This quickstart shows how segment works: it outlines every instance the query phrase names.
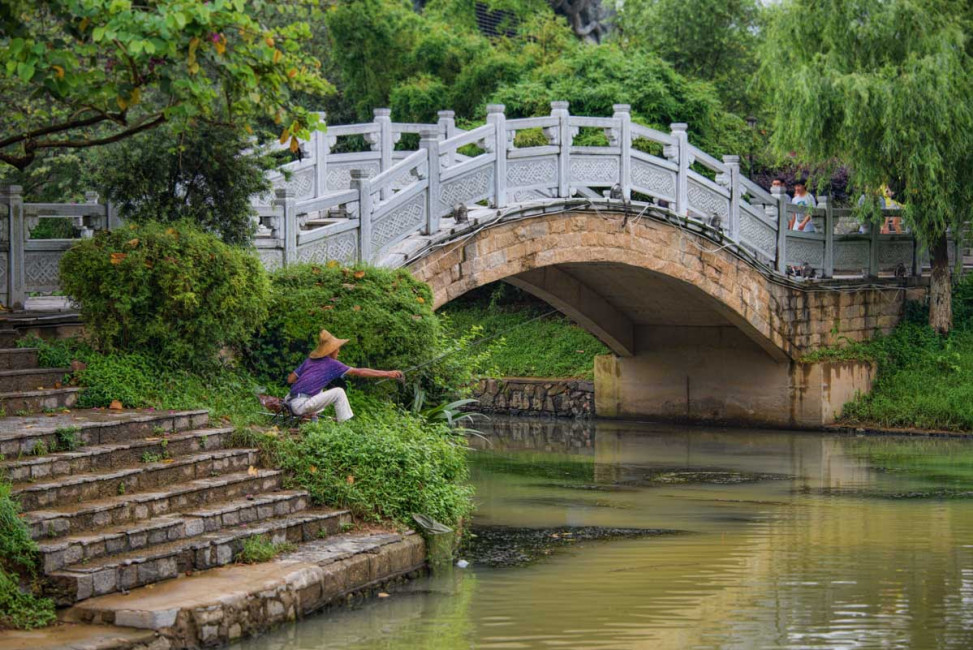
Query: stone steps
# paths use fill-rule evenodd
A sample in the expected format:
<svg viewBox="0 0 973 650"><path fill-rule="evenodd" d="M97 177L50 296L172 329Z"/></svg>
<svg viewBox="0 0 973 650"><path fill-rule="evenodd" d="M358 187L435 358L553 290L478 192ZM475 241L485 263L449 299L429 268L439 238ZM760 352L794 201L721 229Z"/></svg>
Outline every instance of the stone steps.
<svg viewBox="0 0 973 650"><path fill-rule="evenodd" d="M81 389L74 387L64 387L55 389L13 391L0 393L0 408L4 413L11 414L36 413L48 410L54 410L65 409L73 407L77 401L78 394Z"/></svg>
<svg viewBox="0 0 973 650"><path fill-rule="evenodd" d="M0 370L9 370L37 368L38 351L34 348L0 348Z"/></svg>
<svg viewBox="0 0 973 650"><path fill-rule="evenodd" d="M13 492L24 510L35 510L57 506L63 506L120 495L142 492L162 488L169 485L246 470L258 461L258 451L249 449L229 449L191 453L180 457L155 460L138 466L99 472L80 474L39 483L19 483L13 485Z"/></svg>
<svg viewBox="0 0 973 650"><path fill-rule="evenodd" d="M30 415L11 417L13 412L7 409L8 417L0 419L0 451L6 459L18 458L36 453L37 446L42 443L44 449L53 450L59 446L58 434L71 433L82 446L116 443L161 436L168 433L207 426L209 416L206 410L173 412L143 410L127 411L96 410L80 411L48 417L41 415ZM77 387L63 390L78 391Z"/></svg>
<svg viewBox="0 0 973 650"><path fill-rule="evenodd" d="M73 505L26 512L23 517L34 539L51 538L77 534L84 531L131 522L138 522L173 512L237 498L251 494L262 494L281 488L282 472L274 470L253 470L194 480L155 491L128 493Z"/></svg>
<svg viewBox="0 0 973 650"><path fill-rule="evenodd" d="M172 434L165 438L157 436L123 442L79 447L74 451L59 452L43 456L33 456L0 462L0 470L12 483L34 481L97 471L108 471L138 464L146 454L162 455L167 452L173 457L180 456L194 452L222 449L233 432L233 428L207 428Z"/></svg>
<svg viewBox="0 0 973 650"><path fill-rule="evenodd" d="M22 368L18 369L0 369L0 392L39 391L51 388L60 388L64 381L66 375L70 374L70 368Z"/></svg>
<svg viewBox="0 0 973 650"><path fill-rule="evenodd" d="M87 563L74 564L48 574L47 579L52 585L52 593L59 604L68 605L87 598L134 588L176 577L181 573L208 569L232 563L243 549L245 541L256 536L263 536L276 543L283 542L298 544L338 533L342 524L351 521L349 512L341 510L316 510L233 527L215 532L103 558Z"/></svg>
<svg viewBox="0 0 973 650"><path fill-rule="evenodd" d="M307 492L294 490L237 499L178 513L172 513L136 524L124 524L55 540L38 542L38 548L44 573L50 573L72 564L87 562L103 557L135 551L147 547L214 532L226 527L235 526L298 513L307 508Z"/></svg>

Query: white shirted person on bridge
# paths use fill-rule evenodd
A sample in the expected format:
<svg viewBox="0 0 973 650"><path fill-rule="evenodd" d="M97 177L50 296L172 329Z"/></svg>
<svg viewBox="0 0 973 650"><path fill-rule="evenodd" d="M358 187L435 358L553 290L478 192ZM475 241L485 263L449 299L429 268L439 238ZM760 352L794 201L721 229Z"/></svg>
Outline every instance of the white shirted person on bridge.
<svg viewBox="0 0 973 650"><path fill-rule="evenodd" d="M350 367L337 360L340 349L349 340L338 338L323 328L319 333L318 344L305 361L286 378L292 389L284 401L293 413L298 416L311 415L312 422L327 406L334 405L337 423L351 419L353 415L347 396L343 388L337 387L326 390L327 386L337 379L347 376L376 379L402 379L403 373L397 369L388 371Z"/></svg>

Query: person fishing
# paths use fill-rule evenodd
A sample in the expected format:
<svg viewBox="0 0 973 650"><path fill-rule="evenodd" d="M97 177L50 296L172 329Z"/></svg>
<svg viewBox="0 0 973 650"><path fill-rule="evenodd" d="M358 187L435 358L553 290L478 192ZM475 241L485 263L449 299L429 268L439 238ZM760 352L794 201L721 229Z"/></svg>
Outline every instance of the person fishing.
<svg viewBox="0 0 973 650"><path fill-rule="evenodd" d="M343 377L358 377L372 379L403 379L403 373L398 370L385 371L366 368L356 368L350 367L337 360L340 349L349 340L338 338L323 328L319 333L317 345L299 367L288 375L287 381L291 388L285 402L293 413L299 416L310 415L313 422L327 406L334 405L337 422L342 422L350 419L354 416L344 389L337 387L324 390L334 381Z"/></svg>

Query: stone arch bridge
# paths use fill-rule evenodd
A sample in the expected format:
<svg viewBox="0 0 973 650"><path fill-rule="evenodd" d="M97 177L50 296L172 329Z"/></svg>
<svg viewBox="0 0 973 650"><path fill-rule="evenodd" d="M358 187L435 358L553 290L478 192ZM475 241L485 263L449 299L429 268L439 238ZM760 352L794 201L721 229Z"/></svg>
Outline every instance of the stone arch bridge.
<svg viewBox="0 0 973 650"><path fill-rule="evenodd" d="M814 210L790 204L787 194L769 193L742 175L738 156L713 157L689 143L686 124L673 124L667 133L633 123L628 105L616 105L611 117L572 116L566 102L553 102L548 116L508 119L501 105L488 106L485 125L466 131L457 128L451 111L442 111L436 124L393 123L388 109L376 109L373 122L330 126L302 144L302 156L270 175L274 192L254 198L257 252L268 269L299 262L356 261L407 267L434 288L437 307L475 287L498 280L511 282L546 300L604 340L615 354L596 360L596 410L602 416L655 416L808 426L828 421L855 390L867 390L871 372L866 365L802 364L804 352L843 338L862 339L895 326L907 295L921 293L925 255L911 235L860 230L849 210L836 209L822 196ZM112 210L92 196L83 205L23 204L15 187L0 194L3 237L0 241L0 302L20 305L28 293L57 289L57 260L71 240L31 240L30 233L41 218L74 218L80 235L115 225ZM809 212L817 232L797 232L787 225ZM787 271L800 267L800 279Z"/></svg>

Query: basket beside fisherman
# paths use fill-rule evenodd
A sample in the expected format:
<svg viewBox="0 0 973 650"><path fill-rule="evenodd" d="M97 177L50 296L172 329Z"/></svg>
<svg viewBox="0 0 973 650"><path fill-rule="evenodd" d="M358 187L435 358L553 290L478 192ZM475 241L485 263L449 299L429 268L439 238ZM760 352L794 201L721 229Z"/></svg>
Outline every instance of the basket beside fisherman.
<svg viewBox="0 0 973 650"><path fill-rule="evenodd" d="M294 414L300 416L310 415L314 420L327 407L333 405L335 409L335 418L338 423L352 418L353 414L345 390L339 387L327 388L332 382L344 377L356 377L374 379L402 379L403 373L398 370L381 370L349 367L338 360L339 350L349 340L337 338L326 330L322 329L319 334L317 345L304 362L286 378L292 389L284 401Z"/></svg>

